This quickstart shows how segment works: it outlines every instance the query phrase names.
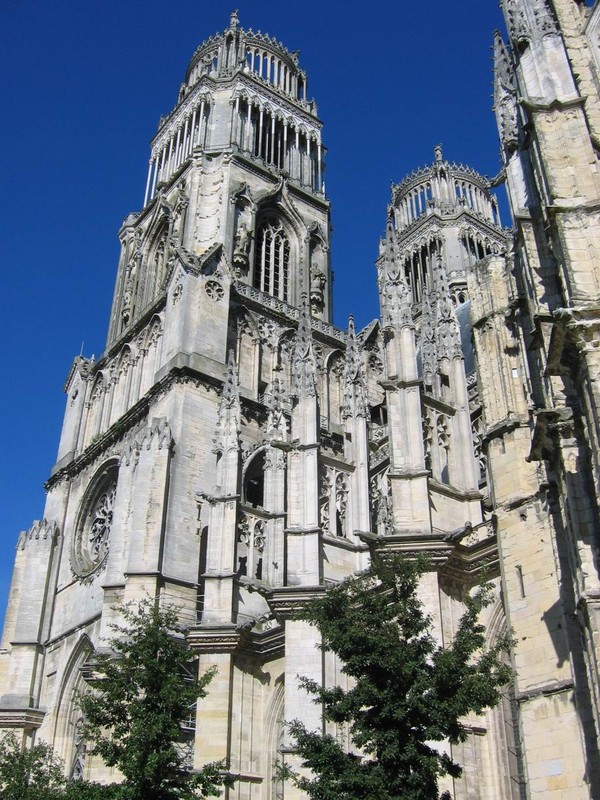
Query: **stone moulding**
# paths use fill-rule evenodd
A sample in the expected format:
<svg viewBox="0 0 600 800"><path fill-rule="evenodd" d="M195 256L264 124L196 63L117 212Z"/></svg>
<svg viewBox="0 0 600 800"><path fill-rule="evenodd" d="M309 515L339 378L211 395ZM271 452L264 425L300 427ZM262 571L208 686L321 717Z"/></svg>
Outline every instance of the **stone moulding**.
<svg viewBox="0 0 600 800"><path fill-rule="evenodd" d="M205 652L208 653L232 653L238 648L243 634L235 625L223 625L221 626L193 626L188 630L186 638L191 650L197 653Z"/></svg>
<svg viewBox="0 0 600 800"><path fill-rule="evenodd" d="M302 610L307 602L324 594L326 590L325 586L304 586L274 588L270 591L265 593L265 597L270 608L277 619L285 619Z"/></svg>
<svg viewBox="0 0 600 800"><path fill-rule="evenodd" d="M41 726L46 713L44 710L25 707L23 708L0 708L0 729L7 728L17 729L36 730Z"/></svg>

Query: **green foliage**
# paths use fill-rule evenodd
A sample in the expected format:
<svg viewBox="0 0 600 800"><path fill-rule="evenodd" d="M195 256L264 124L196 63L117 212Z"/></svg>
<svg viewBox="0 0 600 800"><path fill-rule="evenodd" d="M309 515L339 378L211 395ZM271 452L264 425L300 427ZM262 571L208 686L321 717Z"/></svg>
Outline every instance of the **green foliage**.
<svg viewBox="0 0 600 800"><path fill-rule="evenodd" d="M64 766L62 761L48 744L41 742L28 749L22 750L16 736L9 734L0 739L0 799L5 800L128 800L120 785L103 786L95 783L82 782L68 783L64 776Z"/></svg>
<svg viewBox="0 0 600 800"><path fill-rule="evenodd" d="M348 692L339 687L325 688L310 680L303 679L304 688L322 705L325 719L339 725L347 724L360 756L346 752L333 737L310 731L297 719L289 725L304 767L311 769L312 778L283 768L282 773L315 800L439 800L438 778L444 775L460 777L461 768L441 747L438 751L431 743L448 741L454 745L465 740L467 734L460 717L495 706L500 700L500 688L510 680L511 670L502 662L502 654L510 649L510 637L503 638L486 651L484 627L477 622L480 611L491 602L491 586L482 586L468 601L453 642L446 648L438 646L432 634L432 621L418 600L418 582L426 567L425 561L411 562L397 555L377 559L367 571L332 588L309 603L299 616L315 625L322 633L322 650L335 652L344 664L342 671L352 679L352 687Z"/></svg>
<svg viewBox="0 0 600 800"><path fill-rule="evenodd" d="M230 779L222 774L223 764L209 764L198 773L192 773L185 765L183 752L176 746L181 734L181 724L189 717L190 709L196 701L206 696L206 688L215 673L209 672L200 679L191 676L187 669L190 657L177 623L177 612L173 609L162 610L149 599L136 607L126 606L120 609L125 621L123 626L113 626L116 635L110 640L110 652L96 654L94 664L94 691L80 697L80 705L86 719L85 734L107 766L117 766L125 778L120 795L127 800L175 800L219 795L219 788Z"/></svg>
<svg viewBox="0 0 600 800"><path fill-rule="evenodd" d="M82 781L75 781L67 784L63 794L60 795L60 800L127 800L127 790L124 786L117 784L102 785L100 784Z"/></svg>
<svg viewBox="0 0 600 800"><path fill-rule="evenodd" d="M55 755L51 747L42 741L29 749L22 750L16 737L10 733L0 739L0 796L5 800L53 800L59 796L64 784L62 763Z"/></svg>

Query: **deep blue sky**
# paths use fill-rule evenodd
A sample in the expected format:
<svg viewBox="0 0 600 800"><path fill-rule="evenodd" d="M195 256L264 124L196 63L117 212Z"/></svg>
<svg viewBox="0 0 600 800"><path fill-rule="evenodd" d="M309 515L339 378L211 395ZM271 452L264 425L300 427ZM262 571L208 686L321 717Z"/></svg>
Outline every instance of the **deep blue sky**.
<svg viewBox="0 0 600 800"><path fill-rule="evenodd" d="M140 209L144 193L150 141L160 116L173 108L188 60L201 40L226 27L233 5L190 0L0 0L2 104L0 221L4 267L3 407L2 526L0 533L0 620L4 612L17 534L43 515L43 485L56 456L64 403L62 386L75 354L98 355L103 351L118 255L117 231L126 213ZM351 311L360 327L377 315L374 261L384 225L390 183L432 160L434 144L442 141L447 159L465 162L489 176L499 170L498 143L492 111L491 32L503 24L496 0L360 2L237 0L241 25L270 33L292 50L300 49L300 62L309 74L309 94L316 98L328 149L326 181L333 221L332 261L335 272L335 321L343 326Z"/></svg>

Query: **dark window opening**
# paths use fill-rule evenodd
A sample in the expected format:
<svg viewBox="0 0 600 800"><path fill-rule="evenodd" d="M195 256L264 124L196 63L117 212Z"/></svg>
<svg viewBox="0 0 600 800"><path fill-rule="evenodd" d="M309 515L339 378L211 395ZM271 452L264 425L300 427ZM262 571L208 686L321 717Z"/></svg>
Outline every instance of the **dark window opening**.
<svg viewBox="0 0 600 800"><path fill-rule="evenodd" d="M246 472L244 484L244 494L246 503L253 506L264 507L264 453L260 453L253 459Z"/></svg>

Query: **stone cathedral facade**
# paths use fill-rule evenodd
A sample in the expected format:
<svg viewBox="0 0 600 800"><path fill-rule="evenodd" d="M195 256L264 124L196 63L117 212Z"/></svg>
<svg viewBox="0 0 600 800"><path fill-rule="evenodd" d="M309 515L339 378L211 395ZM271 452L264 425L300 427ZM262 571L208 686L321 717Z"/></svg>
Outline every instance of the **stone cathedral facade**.
<svg viewBox="0 0 600 800"><path fill-rule="evenodd" d="M319 728L319 710L299 687L298 674L331 684L344 680L334 656L320 654L316 630L290 617L297 605L367 565L373 549L428 554L431 566L420 591L440 641L451 640L467 594L485 573L495 581L496 600L483 619L490 642L509 628L514 631L514 680L499 708L467 722L471 734L455 755L465 774L450 787L456 800L600 799L598 660L600 656L599 502L600 476L600 8L572 0L503 0L509 40L495 37L495 103L504 165L494 184L506 181L514 228L502 228L491 183L468 166L451 163L437 146L431 163L393 186L377 263L381 317L360 331L332 325L329 204L324 189L322 126L296 54L269 36L241 28L234 13L227 28L195 51L171 114L161 120L152 144L144 208L125 219L106 350L98 361L77 357L66 381L66 411L57 461L49 479L45 517L20 535L0 657L0 727L51 742L72 776L101 781L117 779L86 751L75 695L84 686L91 653L110 635L116 604L152 596L180 608L196 670L219 667L207 698L193 710L181 737L193 766L225 757L237 779L230 800L300 800L298 792L273 777L277 758L294 758L282 722L296 717Z"/></svg>

